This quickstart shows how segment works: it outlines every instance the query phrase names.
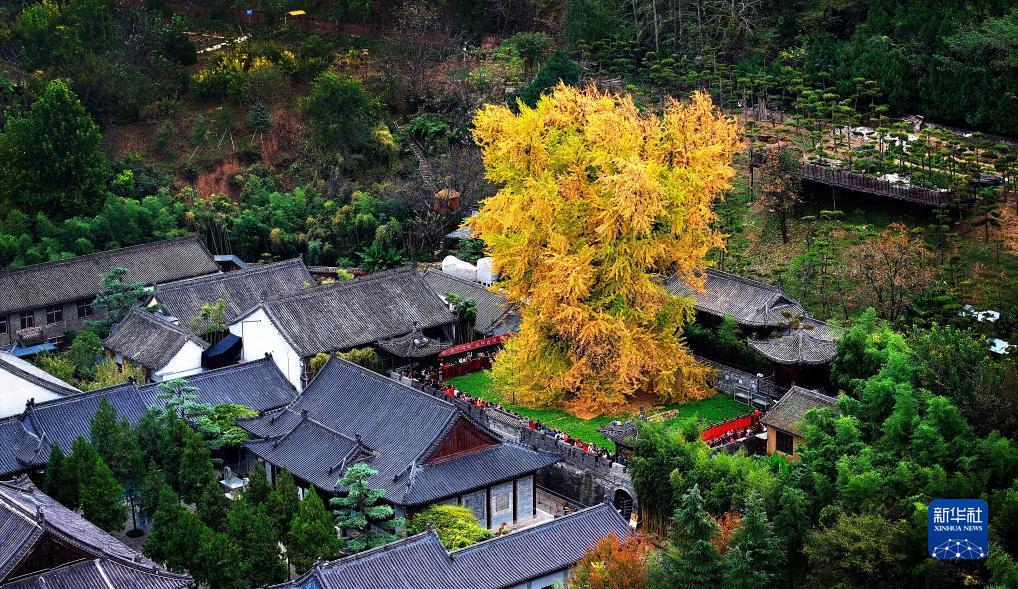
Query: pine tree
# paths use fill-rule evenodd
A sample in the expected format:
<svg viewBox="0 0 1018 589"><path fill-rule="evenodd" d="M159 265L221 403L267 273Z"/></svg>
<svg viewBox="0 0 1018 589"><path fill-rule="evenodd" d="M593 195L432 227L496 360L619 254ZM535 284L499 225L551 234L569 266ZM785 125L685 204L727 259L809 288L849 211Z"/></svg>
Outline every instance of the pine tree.
<svg viewBox="0 0 1018 589"><path fill-rule="evenodd" d="M77 493L70 488L77 483L69 475L69 468L67 458L58 444L52 444L50 456L47 463L43 485L43 491L51 497L66 506L73 508Z"/></svg>
<svg viewBox="0 0 1018 589"><path fill-rule="evenodd" d="M198 546L190 569L196 579L202 582L206 587L218 589L245 589L248 585L243 574L244 567L236 565L242 561L242 554L237 542L225 533L214 531L202 525L203 529L198 537Z"/></svg>
<svg viewBox="0 0 1018 589"><path fill-rule="evenodd" d="M780 509L775 518L774 525L779 537L783 538L786 547L789 560L794 561L800 557L805 538L809 530L808 498L802 490L787 485L783 490L779 501Z"/></svg>
<svg viewBox="0 0 1018 589"><path fill-rule="evenodd" d="M123 529L126 519L125 506L123 502L123 489L117 481L112 472L98 454L94 450L92 456L80 464L82 469L79 481L80 497L81 506L84 517L104 530L111 532L118 532Z"/></svg>
<svg viewBox="0 0 1018 589"><path fill-rule="evenodd" d="M285 542L289 529L290 523L299 509L300 503L296 483L291 473L287 470L282 470L277 476L275 485L270 494L266 504L266 511L273 520L277 540Z"/></svg>
<svg viewBox="0 0 1018 589"><path fill-rule="evenodd" d="M158 492L158 498L148 536L142 549L144 554L154 561L161 563L167 563L170 558L170 552L173 536L177 528L180 517L185 510L181 504L179 498L169 485L163 483ZM149 481L154 483L154 479Z"/></svg>
<svg viewBox="0 0 1018 589"><path fill-rule="evenodd" d="M727 556L731 557L726 568L726 584L734 589L738 587L752 588L757 587L768 587L777 581L785 561L785 553L783 543L775 536L774 527L768 520L759 494L754 490L747 495L745 508L740 527L733 533L730 545L732 549Z"/></svg>
<svg viewBox="0 0 1018 589"><path fill-rule="evenodd" d="M162 416L163 426L161 432L159 447L159 461L171 485L179 491L179 474L181 470L181 457L190 431L185 421L168 409Z"/></svg>
<svg viewBox="0 0 1018 589"><path fill-rule="evenodd" d="M101 457L108 465L112 465L120 450L121 439L116 410L110 402L108 398L104 396L100 401L97 411L90 424L91 442Z"/></svg>
<svg viewBox="0 0 1018 589"><path fill-rule="evenodd" d="M180 513L176 524L168 536L166 564L172 570L180 572L190 572L197 580L204 580L206 576L211 574L204 569L200 553L203 540L210 529L193 512L185 508Z"/></svg>
<svg viewBox="0 0 1018 589"><path fill-rule="evenodd" d="M263 506L252 505L241 499L230 511L225 529L230 537L235 540L240 548L243 564L241 568L244 572L248 586L257 587L281 582L287 578L287 568L281 555L273 521Z"/></svg>
<svg viewBox="0 0 1018 589"><path fill-rule="evenodd" d="M211 458L211 453L200 435L188 429L185 435L185 443L180 460L180 468L178 476L178 482L181 498L186 502L191 503L196 502L207 484L210 480L215 481L216 477Z"/></svg>
<svg viewBox="0 0 1018 589"><path fill-rule="evenodd" d="M394 530L403 527L404 523L401 518L393 519L394 512L392 506L377 503L384 495L384 490L370 488L366 482L378 472L363 463L359 463L347 469L338 483L347 489L345 496L333 498L330 503L335 508L336 524L343 529L357 534L343 541L345 551L355 553L393 542L398 538Z"/></svg>
<svg viewBox="0 0 1018 589"><path fill-rule="evenodd" d="M673 519L673 537L667 553L664 557L662 571L670 587L677 589L701 589L719 586L722 576L722 561L711 541L717 530L717 526L705 511L704 504L698 485L694 485L683 497Z"/></svg>
<svg viewBox="0 0 1018 589"><path fill-rule="evenodd" d="M196 502L196 512L198 516L206 525L215 530L223 530L230 510L230 502L223 493L218 482L215 478L210 478L206 483Z"/></svg>
<svg viewBox="0 0 1018 589"><path fill-rule="evenodd" d="M267 474L264 466L262 462L257 462L249 474L247 488L244 493L245 500L254 505L264 505L267 501L272 491L272 488L268 481Z"/></svg>
<svg viewBox="0 0 1018 589"><path fill-rule="evenodd" d="M39 211L68 217L89 213L100 208L105 198L109 166L100 146L102 138L99 129L71 90L61 81L55 80L50 82L43 93L23 115L7 121L0 138L0 208L7 210L18 208L33 215Z"/></svg>
<svg viewBox="0 0 1018 589"><path fill-rule="evenodd" d="M268 108L262 101L257 101L251 107L248 116L248 122L256 132L263 132L272 127L272 119Z"/></svg>
<svg viewBox="0 0 1018 589"><path fill-rule="evenodd" d="M309 569L317 559L330 559L335 557L339 551L339 539L331 516L313 487L305 496L290 525L287 548L287 554L290 562L300 574Z"/></svg>

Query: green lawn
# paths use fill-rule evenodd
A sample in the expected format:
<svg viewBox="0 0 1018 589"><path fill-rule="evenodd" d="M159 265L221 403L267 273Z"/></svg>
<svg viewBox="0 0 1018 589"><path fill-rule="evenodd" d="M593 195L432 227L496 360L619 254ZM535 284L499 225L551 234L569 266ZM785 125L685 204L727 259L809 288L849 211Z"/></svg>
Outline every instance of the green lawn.
<svg viewBox="0 0 1018 589"><path fill-rule="evenodd" d="M448 381L454 387L472 396L481 398L493 403L497 403L508 410L530 419L541 422L548 426L565 432L571 436L586 441L590 441L602 447L613 449L614 445L597 431L598 427L617 419L623 421L630 419L630 415L601 416L590 419L582 419L559 409L532 409L515 405L504 400L491 386L490 372L484 371L453 378ZM659 409L650 411L651 415L663 411L678 410L678 415L673 417L668 421L674 421L691 417L702 418L708 425L751 412L750 406L735 401L725 396L718 396L685 404L672 404Z"/></svg>

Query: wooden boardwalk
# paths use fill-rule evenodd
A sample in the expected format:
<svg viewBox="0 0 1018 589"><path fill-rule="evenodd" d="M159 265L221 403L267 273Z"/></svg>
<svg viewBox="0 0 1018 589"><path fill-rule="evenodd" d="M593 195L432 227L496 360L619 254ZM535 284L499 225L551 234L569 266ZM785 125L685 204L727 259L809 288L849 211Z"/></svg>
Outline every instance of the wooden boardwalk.
<svg viewBox="0 0 1018 589"><path fill-rule="evenodd" d="M860 173L841 171L810 163L803 163L803 180L853 191L902 201L927 206L936 207L953 202L954 194L952 190L922 188L905 186Z"/></svg>

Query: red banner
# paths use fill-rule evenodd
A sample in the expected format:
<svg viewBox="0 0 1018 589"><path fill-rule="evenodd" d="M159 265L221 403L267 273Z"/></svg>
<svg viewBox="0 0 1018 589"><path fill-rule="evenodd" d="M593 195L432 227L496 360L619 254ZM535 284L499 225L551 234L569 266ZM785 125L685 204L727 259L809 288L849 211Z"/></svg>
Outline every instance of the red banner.
<svg viewBox="0 0 1018 589"><path fill-rule="evenodd" d="M753 414L747 414L747 415L735 418L712 426L704 430L701 436L702 440L707 441L721 436L731 431L742 430L755 426L759 418Z"/></svg>

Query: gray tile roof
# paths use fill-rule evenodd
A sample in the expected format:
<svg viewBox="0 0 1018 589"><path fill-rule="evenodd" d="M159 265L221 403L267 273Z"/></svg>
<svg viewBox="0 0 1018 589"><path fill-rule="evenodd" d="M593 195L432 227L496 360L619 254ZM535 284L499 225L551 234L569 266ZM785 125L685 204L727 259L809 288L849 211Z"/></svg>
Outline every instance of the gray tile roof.
<svg viewBox="0 0 1018 589"><path fill-rule="evenodd" d="M103 278L111 269L119 267L129 269L126 282L140 282L148 285L217 272L219 268L202 242L195 235L182 238L160 241L19 268L0 271L0 313L8 313L81 300L91 300L103 292Z"/></svg>
<svg viewBox="0 0 1018 589"><path fill-rule="evenodd" d="M165 571L157 567L107 558L78 561L48 570L25 576L0 584L0 589L182 589L194 586L193 581L189 576Z"/></svg>
<svg viewBox="0 0 1018 589"><path fill-rule="evenodd" d="M367 462L379 473L370 481L374 487L384 489L388 501L401 505L416 505L526 474L558 461L558 456L534 451L517 444L505 443L496 451L485 450L426 464L426 460L460 421L465 420L497 440L496 436L472 421L454 405L341 359L332 358L287 409L237 421L242 427L263 440L283 439L292 432L298 432L299 437L276 444L271 462L277 466L305 472L301 478L327 491L335 491L335 466L348 459L351 448L349 440L359 440L372 453ZM270 450L262 440L247 443L253 451L267 458ZM302 448L297 439L322 445L320 449ZM314 420L316 427L296 428L304 420Z"/></svg>
<svg viewBox="0 0 1018 589"><path fill-rule="evenodd" d="M0 482L0 579L5 578L33 549L36 542L45 535L49 535L85 554L98 558L106 557L128 562L135 562L153 569L156 565L137 552L59 503L35 487L26 476L10 481Z"/></svg>
<svg viewBox="0 0 1018 589"><path fill-rule="evenodd" d="M423 274L425 280L435 293L444 298L446 293L453 292L465 298L474 300L476 304L476 314L474 330L483 335L493 335L496 328L504 319L507 315L514 313L503 296L489 290L481 284L459 278L435 269L427 269Z"/></svg>
<svg viewBox="0 0 1018 589"><path fill-rule="evenodd" d="M203 350L209 348L209 343L194 335L190 330L160 318L141 308L135 307L118 323L114 326L111 333L103 342L104 348L118 354L152 371L157 371L166 366L188 341L192 342Z"/></svg>
<svg viewBox="0 0 1018 589"><path fill-rule="evenodd" d="M45 463L48 459L51 446L55 443L68 454L74 441L79 436L90 439L90 424L103 397L107 398L117 411L118 416L136 423L149 407L163 407L165 402L158 398L160 391L155 383L138 387L130 382L121 385L29 405L23 414L0 420L0 476L14 474ZM243 405L257 411L266 411L286 405L296 397L295 389L278 370L271 357L205 372L183 379L198 388L197 400L212 404L230 403Z"/></svg>
<svg viewBox="0 0 1018 589"><path fill-rule="evenodd" d="M76 394L80 390L58 378L49 374L33 364L5 351L0 350L0 370L5 371L21 379L61 395Z"/></svg>
<svg viewBox="0 0 1018 589"><path fill-rule="evenodd" d="M400 358L421 358L436 355L453 344L424 336L420 329L415 329L408 334L389 339L378 341L376 345L383 350Z"/></svg>
<svg viewBox="0 0 1018 589"><path fill-rule="evenodd" d="M195 317L200 316L203 305L213 304L220 298L224 300L223 320L228 325L240 314L266 299L301 291L316 283L301 259L295 259L262 265L252 265L245 269L225 273L209 275L156 285L154 296L169 314L179 319L182 326L189 327Z"/></svg>
<svg viewBox="0 0 1018 589"><path fill-rule="evenodd" d="M296 397L296 389L278 369L270 357L207 371L183 378L188 384L197 388L196 398L200 402L214 405L223 404L239 404L256 411L267 411L285 406ZM156 383L140 386L138 391L144 403L148 406L164 407L164 401L158 398L161 391Z"/></svg>
<svg viewBox="0 0 1018 589"><path fill-rule="evenodd" d="M376 273L363 278L307 289L302 292L265 301L240 316L238 321L258 309L263 309L282 335L301 357L309 357L321 352L338 351L409 333L415 326L424 329L452 323L456 318L416 271L409 269Z"/></svg>
<svg viewBox="0 0 1018 589"><path fill-rule="evenodd" d="M809 365L823 364L832 361L837 354L838 333L825 323L807 318L797 328L791 329L778 336L763 340L750 338L747 342L749 346L773 362L790 365L798 364Z"/></svg>
<svg viewBox="0 0 1018 589"><path fill-rule="evenodd" d="M270 464L284 464L297 477L314 485L319 488L333 490L346 468L356 463L358 459L369 455L370 450L356 440L305 417L299 420L287 433L260 440L249 441L246 445L249 450Z"/></svg>
<svg viewBox="0 0 1018 589"><path fill-rule="evenodd" d="M816 409L833 407L836 402L835 398L822 394L817 391L796 386L792 386L787 393L780 398L761 418L761 422L770 428L774 428L800 436L802 431L798 424L804 414L811 409Z"/></svg>
<svg viewBox="0 0 1018 589"><path fill-rule="evenodd" d="M704 281L704 292L698 291L679 278L673 277L665 279L665 287L671 294L695 298L695 310L719 317L731 316L741 325L753 327L766 326L780 326L805 314L803 307L796 301L784 293L779 287L708 267Z"/></svg>
<svg viewBox="0 0 1018 589"><path fill-rule="evenodd" d="M626 523L611 506L602 504L573 514L452 552L446 551L435 532L431 531L349 557L317 565L298 579L277 587L289 589L506 589L552 573L567 569L580 560L587 549L611 533L623 538L630 532Z"/></svg>

